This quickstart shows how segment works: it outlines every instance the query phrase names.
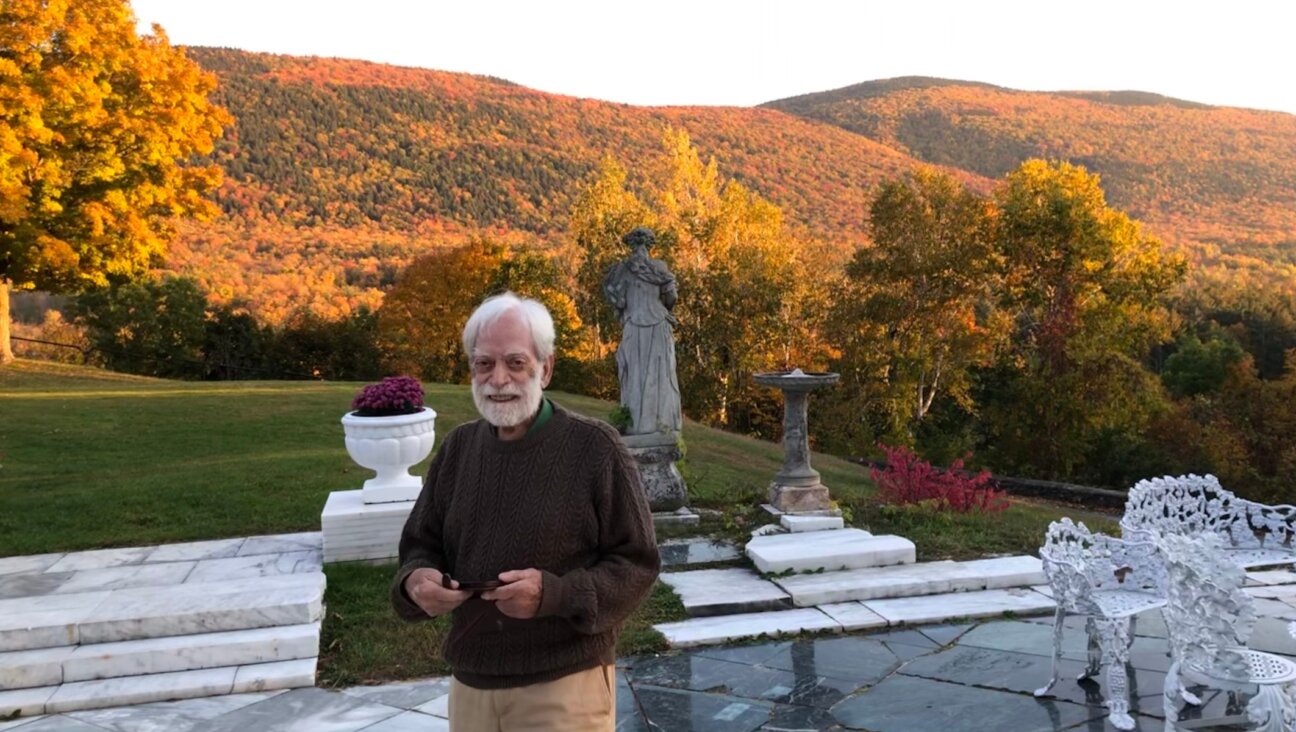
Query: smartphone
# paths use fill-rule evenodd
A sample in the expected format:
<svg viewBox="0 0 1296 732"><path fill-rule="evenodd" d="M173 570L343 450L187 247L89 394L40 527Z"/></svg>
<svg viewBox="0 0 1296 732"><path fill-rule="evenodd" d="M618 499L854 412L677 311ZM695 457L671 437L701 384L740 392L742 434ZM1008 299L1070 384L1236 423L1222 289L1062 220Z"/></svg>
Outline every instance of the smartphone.
<svg viewBox="0 0 1296 732"><path fill-rule="evenodd" d="M459 581L459 585L458 589L464 591L479 591L493 589L503 586L504 583L497 579L492 580L474 581ZM448 589L453 589L452 582L452 577L447 573L442 573L442 586Z"/></svg>

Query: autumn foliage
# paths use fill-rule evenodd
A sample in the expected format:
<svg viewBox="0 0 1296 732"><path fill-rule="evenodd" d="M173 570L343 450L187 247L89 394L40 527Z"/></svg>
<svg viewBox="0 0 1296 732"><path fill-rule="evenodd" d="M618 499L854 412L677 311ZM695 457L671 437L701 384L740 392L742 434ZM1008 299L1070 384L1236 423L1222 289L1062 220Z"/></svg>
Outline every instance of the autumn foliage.
<svg viewBox="0 0 1296 732"><path fill-rule="evenodd" d="M906 447L879 445L886 459L885 468L870 467L870 477L878 487L880 497L884 502L897 505L928 504L940 510L947 510L959 513L997 513L1007 508L1008 503L1002 492L995 489L989 472L984 470L974 475L964 473L962 458L954 460L947 469L935 468Z"/></svg>

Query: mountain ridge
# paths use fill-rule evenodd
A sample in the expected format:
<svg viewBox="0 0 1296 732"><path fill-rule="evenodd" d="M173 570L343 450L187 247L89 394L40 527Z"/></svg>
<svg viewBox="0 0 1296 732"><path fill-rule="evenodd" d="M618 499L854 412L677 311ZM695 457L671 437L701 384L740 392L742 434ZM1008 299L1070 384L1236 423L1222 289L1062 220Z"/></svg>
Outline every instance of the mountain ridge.
<svg viewBox="0 0 1296 732"><path fill-rule="evenodd" d="M780 206L793 229L828 264L844 262L867 238L867 210L873 186L927 164L942 167L981 193L989 193L996 179L1028 157L1060 157L1085 165L1102 176L1111 201L1146 222L1151 231L1208 266L1258 271L1296 264L1296 204L1296 120L1296 116L1224 108L1118 104L1154 99L1120 92L1043 93L930 77L901 77L843 87L872 94L861 100L823 91L751 107L645 107L534 90L503 78L354 61L190 46L186 53L219 77L218 99L236 118L212 157L227 173L217 199L226 217L216 223L185 227L172 257L174 268L196 273L219 298L275 303L280 311L303 298L329 312L360 302L376 303L392 269L428 247L452 245L479 231L550 244L563 241L572 204L605 156L625 164L634 185L662 158L661 135L667 127L686 130L704 159L715 157L721 172ZM1118 95L1095 102L1092 94Z"/></svg>

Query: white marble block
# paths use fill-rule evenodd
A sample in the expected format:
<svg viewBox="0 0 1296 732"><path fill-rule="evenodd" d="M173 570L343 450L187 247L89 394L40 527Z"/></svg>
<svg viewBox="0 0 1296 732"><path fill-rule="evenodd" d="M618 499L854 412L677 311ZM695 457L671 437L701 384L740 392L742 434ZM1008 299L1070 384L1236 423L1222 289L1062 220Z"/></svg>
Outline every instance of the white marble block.
<svg viewBox="0 0 1296 732"><path fill-rule="evenodd" d="M0 558L0 576L29 573L42 572L46 571L66 555L59 553L50 553L52 554L24 555Z"/></svg>
<svg viewBox="0 0 1296 732"><path fill-rule="evenodd" d="M759 570L766 573L800 572L822 570L829 571L913 563L917 553L912 542L902 537L892 535L874 536L857 528L839 530L763 536L753 538L747 545L746 552Z"/></svg>
<svg viewBox="0 0 1296 732"><path fill-rule="evenodd" d="M790 594L797 606L810 606L849 601L861 601L1013 587L1028 587L1046 580L1040 559L1028 556L1014 556L962 562L943 561L791 576L775 578L775 582Z"/></svg>
<svg viewBox="0 0 1296 732"><path fill-rule="evenodd" d="M317 572L322 569L321 551L317 550L307 550L281 553L205 560L197 562L196 566L184 582L190 583L212 582L278 575Z"/></svg>
<svg viewBox="0 0 1296 732"><path fill-rule="evenodd" d="M236 555L244 542L246 538L234 538L163 545L158 547L146 557L145 562L150 563L185 561L193 561L231 557Z"/></svg>
<svg viewBox="0 0 1296 732"><path fill-rule="evenodd" d="M237 670L233 685L232 693L256 692L314 686L317 662L317 658L308 658L241 666Z"/></svg>
<svg viewBox="0 0 1296 732"><path fill-rule="evenodd" d="M916 564L898 565L813 574L799 574L776 578L775 582L790 594L797 606L806 607L832 603L954 592L953 579L959 576L957 562L941 561Z"/></svg>
<svg viewBox="0 0 1296 732"><path fill-rule="evenodd" d="M39 687L63 683L63 664L76 648L71 646L58 647L0 653L0 689L7 690Z"/></svg>
<svg viewBox="0 0 1296 732"><path fill-rule="evenodd" d="M51 714L108 707L141 704L150 702L229 694L233 685L236 669L232 667L218 668L68 683L59 686L46 705L46 712Z"/></svg>
<svg viewBox="0 0 1296 732"><path fill-rule="evenodd" d="M48 700L58 688L57 686L39 687L0 691L0 719L6 719L12 716L27 717L44 714Z"/></svg>
<svg viewBox="0 0 1296 732"><path fill-rule="evenodd" d="M793 533L832 530L839 530L844 528L844 522L841 516L823 516L784 514L779 517L781 525Z"/></svg>
<svg viewBox="0 0 1296 732"><path fill-rule="evenodd" d="M421 482L410 485L406 485L371 487L367 486L361 489L363 501L367 504L376 504L398 502L411 502L417 500L422 488Z"/></svg>
<svg viewBox="0 0 1296 732"><path fill-rule="evenodd" d="M1056 607L1050 598L1027 588L1017 588L934 595L918 597L879 600L864 602L865 606L887 620L889 624L915 624L943 622L952 619L993 617L1009 612L1024 614L1052 611Z"/></svg>
<svg viewBox="0 0 1296 732"><path fill-rule="evenodd" d="M321 515L321 525L323 536L323 562L332 562L397 558L400 534L415 502L365 503L360 490L331 492Z"/></svg>
<svg viewBox="0 0 1296 732"><path fill-rule="evenodd" d="M101 591L88 593L58 594L0 600L0 652L73 645L79 642L79 624L111 596L112 592Z"/></svg>
<svg viewBox="0 0 1296 732"><path fill-rule="evenodd" d="M135 547L94 550L70 553L52 565L45 572L66 572L98 569L139 564L158 547Z"/></svg>
<svg viewBox="0 0 1296 732"><path fill-rule="evenodd" d="M659 580L673 588L690 616L724 615L738 613L791 608L791 600L786 592L749 569L731 568L662 573Z"/></svg>
<svg viewBox="0 0 1296 732"><path fill-rule="evenodd" d="M1011 587L1027 587L1040 584L1047 584L1048 580L1043 570L1042 562L1039 558L1027 555L1020 555L959 562L959 565L967 581L967 586L954 589L999 589Z"/></svg>
<svg viewBox="0 0 1296 732"><path fill-rule="evenodd" d="M793 634L808 631L831 630L842 630L839 623L817 609L801 609L698 618L677 622L654 625L672 647L678 648L721 643L764 635Z"/></svg>
<svg viewBox="0 0 1296 732"><path fill-rule="evenodd" d="M238 666L317 657L319 648L320 622L306 624L94 644L77 647L63 663L64 681L68 682L229 666Z"/></svg>
<svg viewBox="0 0 1296 732"><path fill-rule="evenodd" d="M79 642L86 644L274 626L312 623L321 618L325 583L324 574L317 572L208 583L183 584L162 592L147 588L112 591L104 602L79 623Z"/></svg>
<svg viewBox="0 0 1296 732"><path fill-rule="evenodd" d="M841 625L844 630L849 631L884 627L888 625L887 620L860 603L856 602L847 602L843 603L832 603L818 606L819 610Z"/></svg>

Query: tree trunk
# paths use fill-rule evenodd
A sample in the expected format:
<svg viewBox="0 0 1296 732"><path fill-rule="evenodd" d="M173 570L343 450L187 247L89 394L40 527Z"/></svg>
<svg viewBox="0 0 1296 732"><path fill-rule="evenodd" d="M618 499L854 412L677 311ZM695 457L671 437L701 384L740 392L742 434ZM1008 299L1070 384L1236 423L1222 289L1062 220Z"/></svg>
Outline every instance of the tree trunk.
<svg viewBox="0 0 1296 732"><path fill-rule="evenodd" d="M9 283L6 279L0 278L0 366L14 361L10 340L10 318L9 295Z"/></svg>

